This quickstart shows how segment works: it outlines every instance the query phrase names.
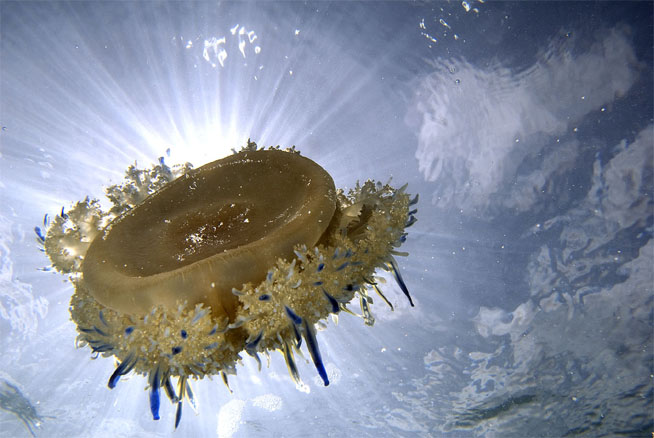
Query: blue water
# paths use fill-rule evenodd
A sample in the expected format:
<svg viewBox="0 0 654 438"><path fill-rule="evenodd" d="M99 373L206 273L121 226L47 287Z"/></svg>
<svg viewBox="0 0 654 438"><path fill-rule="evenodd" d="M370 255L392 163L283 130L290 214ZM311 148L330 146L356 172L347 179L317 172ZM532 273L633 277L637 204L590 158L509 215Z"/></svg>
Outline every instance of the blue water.
<svg viewBox="0 0 654 438"><path fill-rule="evenodd" d="M651 436L654 431L654 240L654 153L651 2L486 2L228 2L0 2L0 276L0 436L48 436L170 436L175 407L162 403L160 422L151 419L143 377L130 376L112 391L105 385L115 365L108 359L91 360L88 350L74 348L75 328L67 313L72 287L59 275L38 270L49 263L39 250L32 230L44 219L86 196L102 198L104 186L119 182L126 167L136 161L144 168L164 155L169 163L191 162L197 166L225 155L251 138L261 145L294 145L329 171L340 188L368 178L409 184L408 192L420 194L419 214L398 261L417 307L411 308L390 278L385 289L395 311L374 300L375 327L366 327L360 319L347 314L317 333L331 386L324 388L311 363L298 363L309 392L297 391L279 354L260 372L248 357L230 380L232 395L218 380L194 382L198 416L188 408L176 436L541 437Z"/></svg>

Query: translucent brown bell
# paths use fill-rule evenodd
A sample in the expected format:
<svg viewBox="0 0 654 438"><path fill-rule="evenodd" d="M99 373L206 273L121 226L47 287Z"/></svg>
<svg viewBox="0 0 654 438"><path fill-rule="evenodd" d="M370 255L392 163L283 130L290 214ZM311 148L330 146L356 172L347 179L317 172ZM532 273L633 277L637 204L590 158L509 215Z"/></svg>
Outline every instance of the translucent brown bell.
<svg viewBox="0 0 654 438"><path fill-rule="evenodd" d="M304 244L311 248L317 243L334 215L336 198L334 183L329 174L313 161L296 153L273 149L241 152L205 165L178 178L128 212L114 220L91 244L82 264L83 280L91 295L100 303L119 312L134 315L144 315L157 305L174 310L180 302L186 301L188 306L200 303L210 306L214 316L226 315L233 321L238 301L231 291L249 282L255 284L263 280L278 258L292 257L294 245Z"/></svg>

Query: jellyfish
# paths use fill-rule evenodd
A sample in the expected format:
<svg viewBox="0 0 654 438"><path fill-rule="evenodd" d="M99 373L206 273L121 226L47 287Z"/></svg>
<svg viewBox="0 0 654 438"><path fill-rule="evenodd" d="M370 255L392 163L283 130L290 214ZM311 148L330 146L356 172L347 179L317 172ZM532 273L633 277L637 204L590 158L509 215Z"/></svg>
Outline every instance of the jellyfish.
<svg viewBox="0 0 654 438"><path fill-rule="evenodd" d="M32 436L36 437L35 429L39 429L43 423L45 419L52 419L52 416L43 416L38 413L36 408L31 402L21 391L16 385L4 378L0 378L0 409L4 410L13 414L21 420Z"/></svg>
<svg viewBox="0 0 654 438"><path fill-rule="evenodd" d="M179 425L184 400L196 407L189 381L219 374L226 385L245 353L255 358L261 370L260 353L281 352L294 383L302 385L294 357L304 343L325 387L329 384L316 336L315 325L332 314L352 311L346 306L358 296L362 317L367 325L375 323L370 308L373 291L392 307L376 282L378 268L390 272L413 307L413 303L394 256L407 256L397 249L407 237L405 229L415 222L417 195L412 200L404 189L368 180L347 192L337 189L329 173L294 148L260 148L252 141L231 155L195 169L189 163L170 167L161 160L149 170L128 167L125 182L105 189L112 207L105 211L96 198L82 200L35 229L38 240L51 262L51 268L68 275L75 289L69 309L78 332L77 347L89 346L94 357L114 357L117 365L107 384L113 389L121 377L131 372L147 377L151 414L158 421L161 392L176 405L175 428Z"/></svg>

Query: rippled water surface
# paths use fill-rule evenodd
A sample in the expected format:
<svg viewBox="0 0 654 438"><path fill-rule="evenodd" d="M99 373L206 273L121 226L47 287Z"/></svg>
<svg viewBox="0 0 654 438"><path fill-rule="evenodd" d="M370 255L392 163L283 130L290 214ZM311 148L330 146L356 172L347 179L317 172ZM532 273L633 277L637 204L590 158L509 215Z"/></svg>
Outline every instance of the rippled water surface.
<svg viewBox="0 0 654 438"><path fill-rule="evenodd" d="M103 187L120 182L125 168L136 161L144 168L164 156L167 162L202 164L222 157L251 138L261 145L295 146L330 172L339 188L370 178L408 185L408 192L420 194L418 222L412 226L399 265L417 307L411 308L392 281L385 287L394 311L374 301L374 328L346 313L318 334L331 385L324 388L311 363L298 363L306 391L295 390L279 354L259 373L255 362L247 357L230 380L232 395L218 379L194 382L198 416L187 411L176 436L263 437L349 436L472 437L652 436L654 432L654 168L652 2L476 2L70 2L0 2L0 357L0 437L169 436L173 431L174 406L162 404L161 421L151 421L143 377L129 376L113 391L105 387L114 364L75 347L76 330L67 311L73 288L62 276L41 270L50 264L35 242L34 227L80 199L103 196Z"/></svg>

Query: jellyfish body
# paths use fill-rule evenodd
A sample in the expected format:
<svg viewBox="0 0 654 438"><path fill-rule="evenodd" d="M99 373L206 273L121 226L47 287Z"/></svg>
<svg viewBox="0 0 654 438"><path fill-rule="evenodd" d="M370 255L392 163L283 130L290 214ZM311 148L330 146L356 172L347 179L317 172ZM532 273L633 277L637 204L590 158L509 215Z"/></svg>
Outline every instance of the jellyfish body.
<svg viewBox="0 0 654 438"><path fill-rule="evenodd" d="M71 301L71 315L79 330L78 345L89 345L96 355L113 356L120 362L107 384L112 389L122 376L132 371L149 377L151 415L158 420L161 388L177 407L176 427L180 419L183 399L194 400L187 380L220 374L227 384L227 375L236 373L235 367L243 351L259 360L258 354L276 350L283 354L292 379L301 383L293 357L304 341L324 385L329 384L313 326L331 313L339 313L358 294L364 321L372 326L368 290L373 290L388 302L373 279L378 268L390 271L413 304L393 256L406 237L405 228L416 221L410 206L415 204L403 190L368 181L347 193L335 189L332 178L323 168L294 150L258 150L253 142L241 151L197 169L161 167L143 175L130 168L126 185L112 187L107 191L115 207L104 213L95 201L84 200L55 218L45 232L36 231L55 269L70 274L76 289ZM150 195L135 203L135 187Z"/></svg>
<svg viewBox="0 0 654 438"><path fill-rule="evenodd" d="M90 245L82 265L83 278L94 298L103 305L123 313L143 315L158 305L173 311L180 300L192 305L203 303L210 307L214 317L225 315L234 320L239 300L230 292L248 282L260 282L279 257L290 258L296 245L314 246L327 228L335 210L336 195L333 180L319 165L298 154L274 149L243 152L208 164L171 182L139 204L114 220Z"/></svg>

